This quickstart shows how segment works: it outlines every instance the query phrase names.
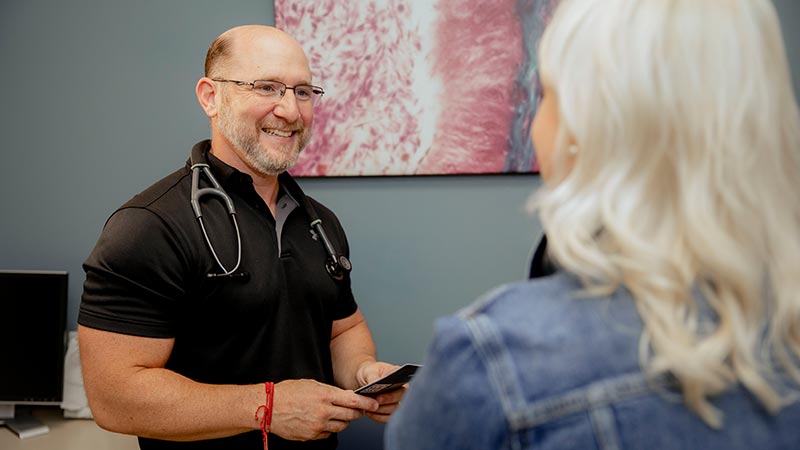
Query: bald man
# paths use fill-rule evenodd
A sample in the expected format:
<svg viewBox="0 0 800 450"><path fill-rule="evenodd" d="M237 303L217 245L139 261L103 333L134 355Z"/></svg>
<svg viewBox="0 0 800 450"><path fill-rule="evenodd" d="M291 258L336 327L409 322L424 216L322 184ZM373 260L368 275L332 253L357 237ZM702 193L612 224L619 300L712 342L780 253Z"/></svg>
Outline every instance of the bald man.
<svg viewBox="0 0 800 450"><path fill-rule="evenodd" d="M109 217L96 246L84 265L86 277L78 321L80 351L87 395L96 422L106 430L138 436L141 449L261 449L268 438L270 449L335 449L337 433L363 414L385 423L403 395L403 389L370 399L351 391L392 371L397 366L376 361L374 341L354 298L350 285L347 237L334 213L305 194L287 172L310 139L315 104L325 91L314 83L304 50L290 35L267 26L243 26L226 31L212 43L206 56L205 75L196 83L197 100L210 121L211 139L195 144L187 164L132 198Z"/></svg>

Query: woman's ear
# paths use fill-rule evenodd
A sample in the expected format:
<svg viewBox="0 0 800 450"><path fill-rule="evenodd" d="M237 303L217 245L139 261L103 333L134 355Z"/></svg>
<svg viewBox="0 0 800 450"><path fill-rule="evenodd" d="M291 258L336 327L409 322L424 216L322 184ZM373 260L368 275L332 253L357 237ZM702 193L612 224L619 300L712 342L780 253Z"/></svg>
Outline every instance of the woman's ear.
<svg viewBox="0 0 800 450"><path fill-rule="evenodd" d="M196 95L199 102L205 113L210 118L217 116L218 102L216 84L209 77L203 77L198 82L196 86Z"/></svg>

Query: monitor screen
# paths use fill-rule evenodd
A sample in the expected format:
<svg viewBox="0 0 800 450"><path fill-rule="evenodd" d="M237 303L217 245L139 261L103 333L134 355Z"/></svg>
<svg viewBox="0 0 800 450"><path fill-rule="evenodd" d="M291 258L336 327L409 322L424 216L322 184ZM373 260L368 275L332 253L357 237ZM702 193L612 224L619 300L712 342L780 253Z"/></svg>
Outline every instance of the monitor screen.
<svg viewBox="0 0 800 450"><path fill-rule="evenodd" d="M68 276L66 272L43 271L18 271L0 270L0 353L0 404L15 405L59 404L62 400L64 362L66 347L66 315L68 295Z"/></svg>

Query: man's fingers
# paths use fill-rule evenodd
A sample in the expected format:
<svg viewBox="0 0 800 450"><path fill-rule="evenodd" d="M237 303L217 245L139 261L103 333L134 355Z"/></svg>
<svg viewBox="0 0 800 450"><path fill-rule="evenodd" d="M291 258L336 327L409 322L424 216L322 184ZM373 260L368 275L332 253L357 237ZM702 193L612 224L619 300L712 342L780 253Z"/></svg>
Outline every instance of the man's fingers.
<svg viewBox="0 0 800 450"><path fill-rule="evenodd" d="M352 420L362 417L365 411L376 411L380 406L376 400L311 380L285 380L275 385L272 432L290 440L300 440L321 439L344 430Z"/></svg>
<svg viewBox="0 0 800 450"><path fill-rule="evenodd" d="M337 392L332 401L333 404L341 407L359 410L370 411L374 411L378 409L380 405L377 400L369 397L353 393L352 391L346 391L342 390Z"/></svg>
<svg viewBox="0 0 800 450"><path fill-rule="evenodd" d="M390 419L391 415L387 414L383 414L371 413L369 412L365 414L371 419L381 423L388 423L389 419Z"/></svg>
<svg viewBox="0 0 800 450"><path fill-rule="evenodd" d="M376 397L376 399L380 405L397 403L401 400L405 393L407 388L403 387L398 389L382 394Z"/></svg>
<svg viewBox="0 0 800 450"><path fill-rule="evenodd" d="M334 409L330 416L330 420L349 422L360 418L364 415L364 411L359 409L353 409L336 406L334 406Z"/></svg>

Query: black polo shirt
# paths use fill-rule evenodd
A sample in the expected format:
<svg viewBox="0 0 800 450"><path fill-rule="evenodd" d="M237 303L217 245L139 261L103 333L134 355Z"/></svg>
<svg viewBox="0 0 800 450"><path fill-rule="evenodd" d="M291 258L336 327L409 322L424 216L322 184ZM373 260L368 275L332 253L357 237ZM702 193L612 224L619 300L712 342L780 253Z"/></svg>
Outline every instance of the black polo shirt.
<svg viewBox="0 0 800 450"><path fill-rule="evenodd" d="M547 236L543 235L533 253L529 267L529 279L531 279L549 276L557 272L557 266L550 259L547 254Z"/></svg>
<svg viewBox="0 0 800 450"><path fill-rule="evenodd" d="M326 251L311 229L309 217L302 205L305 196L288 174L280 175L281 192L275 217L254 190L251 177L229 166L208 153L210 141L202 141L210 167L236 208L242 243L240 277L210 277L206 274L221 272L210 251L190 205L191 173L188 164L134 197L110 216L94 249L84 264L86 279L77 323L83 326L137 336L176 339L166 367L199 382L217 384L245 384L306 378L334 384L330 350L332 321L352 315L357 310L348 273L341 282L331 279L324 266ZM235 229L221 200L207 195L201 201L205 227L216 252L225 268L233 268L237 258ZM141 448L263 448L262 439L258 431L226 439L192 443L176 443L140 439ZM345 234L335 214L309 197L334 247L341 254L350 255ZM270 448L334 448L336 439L304 444L284 441L270 436ZM211 186L202 176L200 187Z"/></svg>

